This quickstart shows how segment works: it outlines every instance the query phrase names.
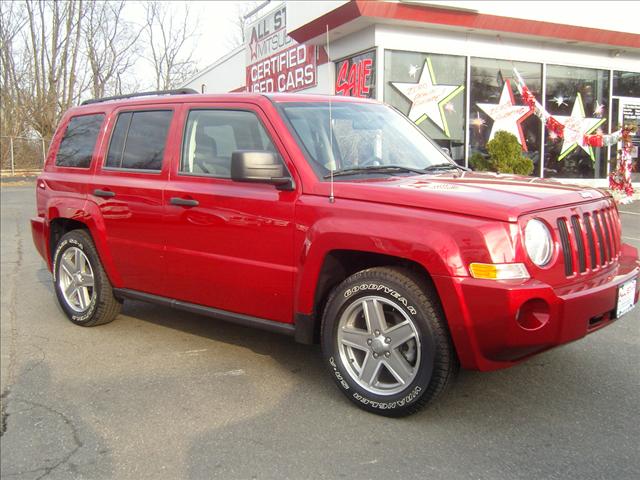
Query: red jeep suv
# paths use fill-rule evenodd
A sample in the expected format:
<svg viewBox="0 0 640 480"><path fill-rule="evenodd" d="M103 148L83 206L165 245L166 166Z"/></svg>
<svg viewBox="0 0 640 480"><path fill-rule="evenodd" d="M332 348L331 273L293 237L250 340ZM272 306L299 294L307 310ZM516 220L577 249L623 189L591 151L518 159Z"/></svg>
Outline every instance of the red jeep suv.
<svg viewBox="0 0 640 480"><path fill-rule="evenodd" d="M409 415L438 396L450 382L458 368L489 370L508 367L532 355L582 337L609 324L633 308L639 296L637 250L623 243L617 206L607 192L534 178L472 172L456 164L412 123L388 106L368 100L327 96L234 94L202 95L176 91L89 101L65 114L51 144L43 174L37 180L37 216L31 221L35 245L51 270L58 301L72 322L83 327L103 324L116 318L125 299L145 300L291 336L301 343L321 342L326 365L340 390L361 408L388 416Z"/></svg>

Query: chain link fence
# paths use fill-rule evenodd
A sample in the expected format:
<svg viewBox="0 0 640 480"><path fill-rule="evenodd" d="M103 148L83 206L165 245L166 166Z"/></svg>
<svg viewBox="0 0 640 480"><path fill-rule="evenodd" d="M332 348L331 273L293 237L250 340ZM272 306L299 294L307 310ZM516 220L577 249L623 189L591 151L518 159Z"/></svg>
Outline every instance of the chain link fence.
<svg viewBox="0 0 640 480"><path fill-rule="evenodd" d="M41 171L43 167L49 142L44 139L35 137L22 137L0 136L0 168L2 176L17 175L22 175Z"/></svg>

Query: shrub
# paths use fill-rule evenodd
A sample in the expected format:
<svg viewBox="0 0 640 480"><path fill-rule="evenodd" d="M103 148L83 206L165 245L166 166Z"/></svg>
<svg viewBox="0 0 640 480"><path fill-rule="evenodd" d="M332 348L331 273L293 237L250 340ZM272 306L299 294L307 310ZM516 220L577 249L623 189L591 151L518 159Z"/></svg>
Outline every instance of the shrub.
<svg viewBox="0 0 640 480"><path fill-rule="evenodd" d="M534 167L532 160L522 154L522 148L516 137L511 133L504 131L498 131L492 140L487 143L488 159L478 153L473 154L470 160L473 168L482 171L495 171L501 173L508 173L524 175L530 175Z"/></svg>

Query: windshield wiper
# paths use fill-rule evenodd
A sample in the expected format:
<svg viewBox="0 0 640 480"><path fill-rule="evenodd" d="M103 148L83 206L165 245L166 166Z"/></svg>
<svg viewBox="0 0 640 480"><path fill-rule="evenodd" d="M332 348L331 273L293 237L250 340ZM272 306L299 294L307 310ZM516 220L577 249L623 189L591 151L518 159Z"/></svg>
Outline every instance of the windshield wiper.
<svg viewBox="0 0 640 480"><path fill-rule="evenodd" d="M358 167L341 169L333 171L333 176L355 175L359 174L376 173L405 172L421 174L425 174L425 171L417 168L413 168L396 165L369 165L371 166ZM331 177L331 172L322 178L327 179Z"/></svg>
<svg viewBox="0 0 640 480"><path fill-rule="evenodd" d="M423 172L428 172L438 170L444 170L457 169L465 171L469 171L471 170L467 168L454 163L445 162L447 163L442 163L428 166L424 168Z"/></svg>

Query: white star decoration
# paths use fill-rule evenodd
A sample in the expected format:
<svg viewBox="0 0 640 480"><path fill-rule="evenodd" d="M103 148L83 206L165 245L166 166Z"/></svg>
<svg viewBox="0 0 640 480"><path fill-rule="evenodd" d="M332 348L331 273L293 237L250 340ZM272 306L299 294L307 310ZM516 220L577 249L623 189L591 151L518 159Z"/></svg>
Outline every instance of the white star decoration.
<svg viewBox="0 0 640 480"><path fill-rule="evenodd" d="M560 96L553 97L553 100L556 104L559 107L563 105L567 105L566 101L565 103L565 99L562 95L558 95Z"/></svg>
<svg viewBox="0 0 640 480"><path fill-rule="evenodd" d="M577 93L576 99L570 116L555 116L556 119L565 126L562 148L558 160L562 160L565 157L577 147L582 148L594 161L594 156L593 149L587 145L582 145L583 136L591 133L605 122L606 118L585 118L585 113L583 104L581 94Z"/></svg>
<svg viewBox="0 0 640 480"><path fill-rule="evenodd" d="M518 105L514 105L515 102L509 81L506 80L503 87L498 104L491 104L479 103L476 105L494 121L489 136L489 140L493 139L496 133L501 130L506 131L514 135L518 140L524 150L527 151L526 144L521 124L527 117L532 114L528 106Z"/></svg>
<svg viewBox="0 0 640 480"><path fill-rule="evenodd" d="M408 118L418 124L428 118L450 138L450 133L444 111L444 105L464 89L464 85L442 85L436 84L435 76L433 70L430 59L428 57L423 67L418 83L392 82L390 83L412 102L408 115Z"/></svg>

